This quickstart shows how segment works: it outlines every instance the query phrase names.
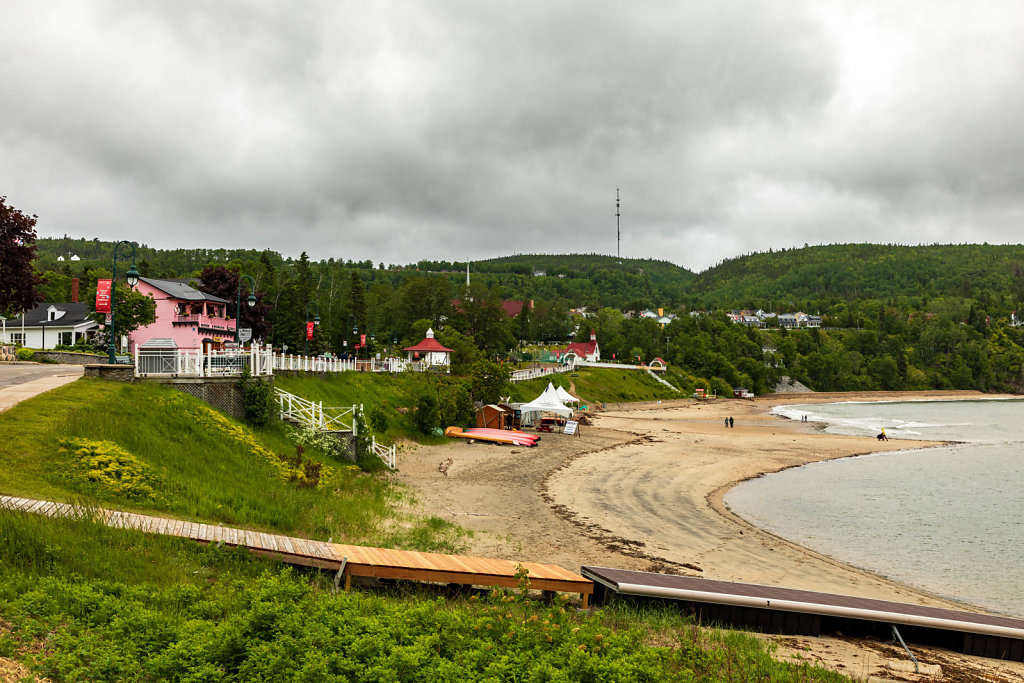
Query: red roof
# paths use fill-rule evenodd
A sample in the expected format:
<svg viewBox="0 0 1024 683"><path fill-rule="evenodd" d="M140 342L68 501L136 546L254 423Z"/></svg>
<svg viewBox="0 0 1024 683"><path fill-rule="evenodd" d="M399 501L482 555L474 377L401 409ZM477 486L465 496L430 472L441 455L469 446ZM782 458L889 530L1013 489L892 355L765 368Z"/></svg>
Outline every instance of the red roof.
<svg viewBox="0 0 1024 683"><path fill-rule="evenodd" d="M503 300L501 304L503 310L508 317L513 318L519 316L524 306L528 302L521 300Z"/></svg>
<svg viewBox="0 0 1024 683"><path fill-rule="evenodd" d="M404 351L421 352L446 352L450 353L454 350L445 347L432 337L427 337L419 343L413 346L405 348Z"/></svg>
<svg viewBox="0 0 1024 683"><path fill-rule="evenodd" d="M563 352L573 352L580 356L585 357L594 353L598 343L592 340L587 342L577 342L569 344Z"/></svg>

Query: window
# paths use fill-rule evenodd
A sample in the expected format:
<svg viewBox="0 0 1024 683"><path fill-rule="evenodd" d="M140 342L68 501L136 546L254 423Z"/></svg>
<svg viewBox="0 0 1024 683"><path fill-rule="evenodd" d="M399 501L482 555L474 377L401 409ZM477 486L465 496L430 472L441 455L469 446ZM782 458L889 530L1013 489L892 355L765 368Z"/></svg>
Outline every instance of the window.
<svg viewBox="0 0 1024 683"><path fill-rule="evenodd" d="M59 342L61 345L65 345L69 346L73 344L72 336L72 332L60 332L59 335Z"/></svg>
<svg viewBox="0 0 1024 683"><path fill-rule="evenodd" d="M14 332L9 334L10 340L12 344L16 345L23 346L25 342L25 334L18 332Z"/></svg>

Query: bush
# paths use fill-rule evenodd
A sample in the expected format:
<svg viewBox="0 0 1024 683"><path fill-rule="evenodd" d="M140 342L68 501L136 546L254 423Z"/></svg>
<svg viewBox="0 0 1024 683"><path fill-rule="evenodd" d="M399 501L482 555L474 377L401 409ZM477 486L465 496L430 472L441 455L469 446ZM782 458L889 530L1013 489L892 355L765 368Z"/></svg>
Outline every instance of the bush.
<svg viewBox="0 0 1024 683"><path fill-rule="evenodd" d="M424 393L419 396L416 401L414 418L417 429L424 434L433 434L435 430L440 425L440 418L438 404L437 400L434 394L433 387L427 387Z"/></svg>
<svg viewBox="0 0 1024 683"><path fill-rule="evenodd" d="M246 421L254 427L263 427L268 424L273 413L273 387L269 382L253 379L246 370L239 382L239 387L241 391Z"/></svg>
<svg viewBox="0 0 1024 683"><path fill-rule="evenodd" d="M375 407L369 411L368 417L369 423L375 433L384 435L390 428L390 420L386 413L380 407Z"/></svg>
<svg viewBox="0 0 1024 683"><path fill-rule="evenodd" d="M156 488L161 480L148 465L113 442L82 439L60 440L60 451L71 460L67 472L71 478L116 496L156 500Z"/></svg>
<svg viewBox="0 0 1024 683"><path fill-rule="evenodd" d="M30 361L34 355L34 351L32 349L24 348L18 348L16 353L18 360L23 361Z"/></svg>

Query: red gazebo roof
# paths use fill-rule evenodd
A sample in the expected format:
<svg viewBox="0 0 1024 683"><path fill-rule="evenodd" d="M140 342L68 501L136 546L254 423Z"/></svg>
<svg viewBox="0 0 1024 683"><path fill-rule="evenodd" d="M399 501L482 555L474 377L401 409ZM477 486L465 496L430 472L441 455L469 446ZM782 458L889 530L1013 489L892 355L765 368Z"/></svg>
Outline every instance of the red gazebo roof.
<svg viewBox="0 0 1024 683"><path fill-rule="evenodd" d="M434 337L433 330L428 330L427 335L422 341L415 345L404 349L405 351L414 352L443 352L452 353L453 350L443 346Z"/></svg>

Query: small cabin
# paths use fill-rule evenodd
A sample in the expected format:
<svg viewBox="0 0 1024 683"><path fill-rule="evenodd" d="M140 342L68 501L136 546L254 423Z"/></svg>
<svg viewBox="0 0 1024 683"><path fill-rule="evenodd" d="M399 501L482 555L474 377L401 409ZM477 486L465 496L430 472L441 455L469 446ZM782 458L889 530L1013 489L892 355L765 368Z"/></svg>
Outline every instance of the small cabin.
<svg viewBox="0 0 1024 683"><path fill-rule="evenodd" d="M736 387L733 391L734 398L743 399L750 399L754 398L754 394L749 390L745 388L741 387Z"/></svg>

